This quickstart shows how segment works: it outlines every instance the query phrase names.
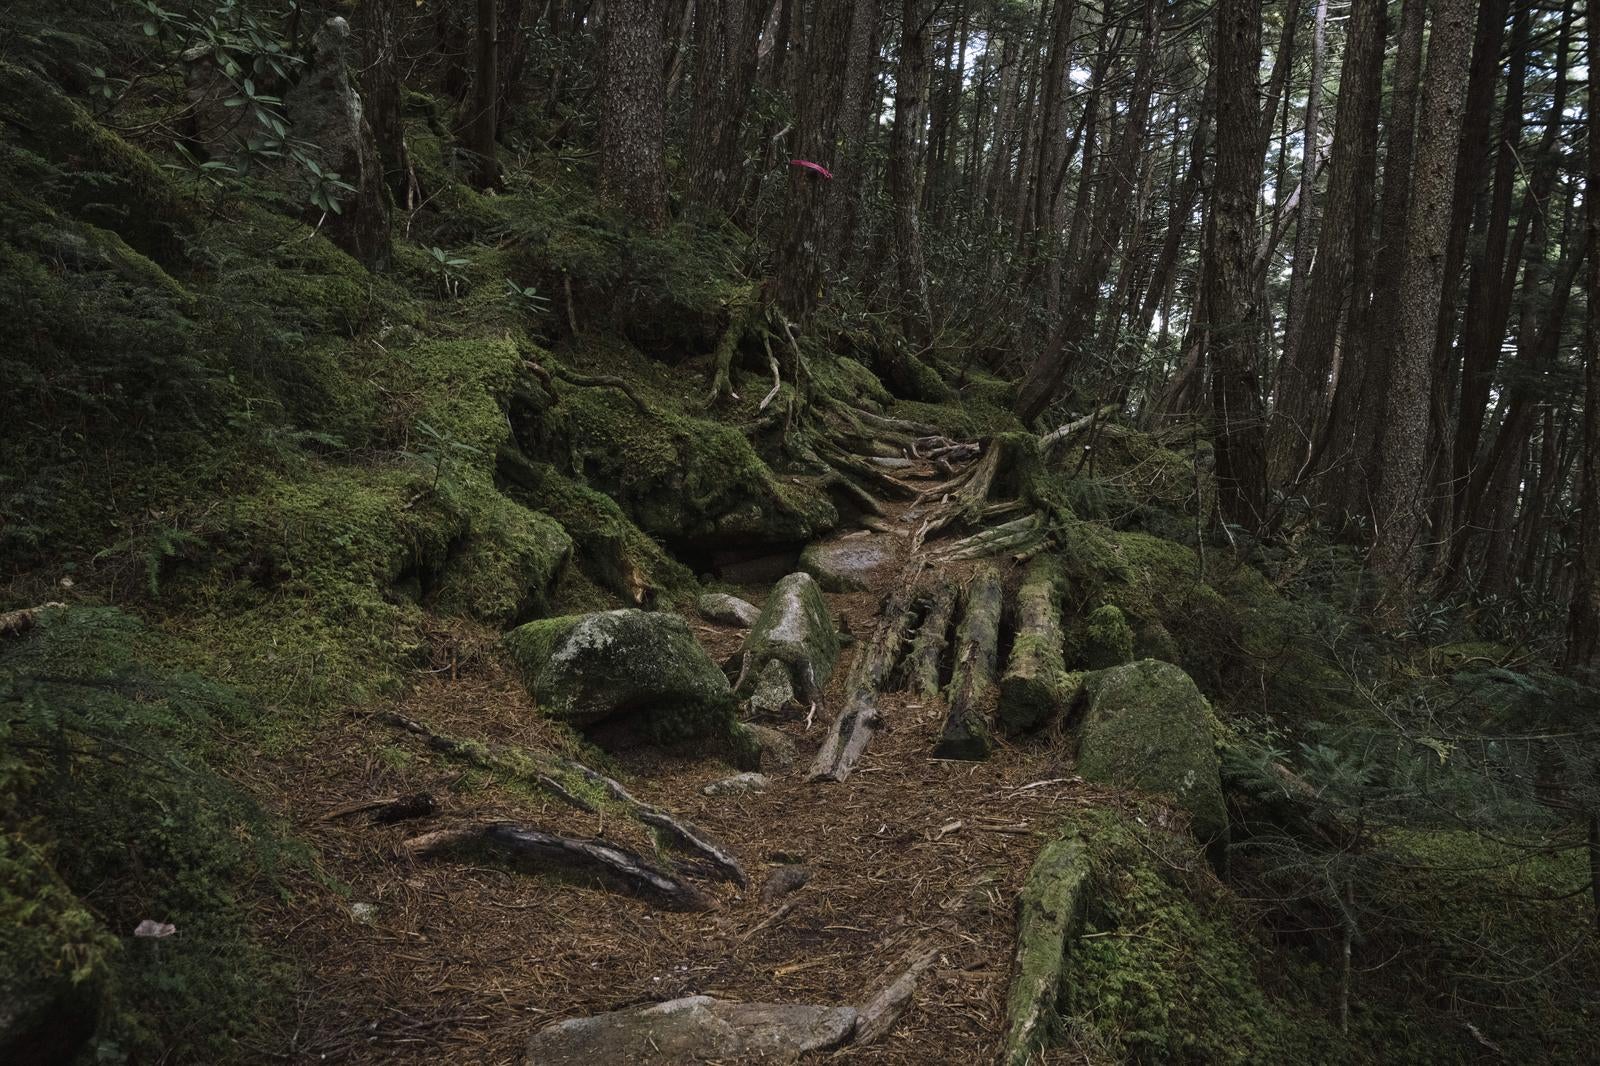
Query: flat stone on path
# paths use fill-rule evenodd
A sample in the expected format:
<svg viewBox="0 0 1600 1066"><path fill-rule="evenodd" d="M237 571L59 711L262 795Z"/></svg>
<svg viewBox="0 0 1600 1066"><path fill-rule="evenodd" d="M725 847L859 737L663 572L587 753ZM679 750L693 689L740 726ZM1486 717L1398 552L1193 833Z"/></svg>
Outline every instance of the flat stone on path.
<svg viewBox="0 0 1600 1066"><path fill-rule="evenodd" d="M707 593L700 596L697 601L697 610L705 620L718 624L748 628L755 624L761 613L761 609L741 598L723 593Z"/></svg>
<svg viewBox="0 0 1600 1066"><path fill-rule="evenodd" d="M766 791L770 784L769 778L757 772L746 772L711 783L702 789L705 795L712 796Z"/></svg>
<svg viewBox="0 0 1600 1066"><path fill-rule="evenodd" d="M736 1002L701 996L694 996L560 1022L543 1029L529 1041L526 1062L531 1066L608 1066L618 1064L764 1063L792 1063L808 1052L825 1051L841 1046L854 1031L858 1014L853 1008Z"/></svg>
<svg viewBox="0 0 1600 1066"><path fill-rule="evenodd" d="M836 540L812 544L805 549L800 558L800 569L812 575L825 592L843 592L863 591L869 588L873 572L890 562L891 556L888 546L881 537L847 540Z"/></svg>

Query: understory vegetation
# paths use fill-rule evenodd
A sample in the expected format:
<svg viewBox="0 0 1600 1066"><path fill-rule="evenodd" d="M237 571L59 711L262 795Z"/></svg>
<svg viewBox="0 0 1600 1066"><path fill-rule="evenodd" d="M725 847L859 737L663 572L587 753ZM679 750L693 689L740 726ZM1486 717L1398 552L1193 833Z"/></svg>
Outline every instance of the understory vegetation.
<svg viewBox="0 0 1600 1066"><path fill-rule="evenodd" d="M1274 520L1248 529L1231 510L1213 409L1197 404L1149 418L1186 351L1167 327L1076 371L1079 385L1028 411L1021 347L1055 312L1030 296L1046 265L988 275L1016 235L956 226L953 147L938 146L922 299L883 278L902 255L888 186L857 195L852 253L814 270L797 305L785 214L799 197L774 136L819 105L762 66L726 197L694 198L684 89L671 114L655 219L601 180L596 76L603 50L588 4L504 5L531 91L507 92L488 146L468 146L467 4L439 6L450 51L428 55L433 9L384 16L416 67L388 102L367 91L367 117L387 130L376 178L332 167L283 124L325 18L344 15L372 34L373 4L19 2L0 15L0 457L0 1056L15 1062L233 1062L288 1057L307 996L307 970L276 924L311 897L345 892L296 824L293 785L261 768L475 660L509 663L500 637L527 622L622 607L686 613L740 565L880 520L895 474L862 456L886 439L915 448L908 424L1003 457L995 494L957 500L964 523L1037 516L999 555L1058 558L1068 678L1154 658L1192 677L1220 760L1231 836L1211 863L1184 835L1191 816L1134 792L1069 819L1088 847L1096 886L1051 1021L1059 1047L1098 1063L1582 1061L1592 1054L1600 971L1599 691L1570 653L1565 594L1579 595L1575 532L1526 532L1528 581L1426 585L1405 601L1370 563L1368 517L1333 512L1300 485L1273 497ZM995 53L1045 26L1054 5L1006 2L924 12L953 53L959 19L991 18ZM382 200L382 256L366 260L371 231L350 236L360 191ZM621 774L588 737L562 726L561 751ZM518 776L477 750L462 790ZM1546 513L1578 511L1576 475L1549 491ZM645 4L645 15L690 39L689 19ZM860 172L888 167L876 139L851 160ZM1206 61L1200 42L1174 49L1173 68ZM1571 192L1556 225L1582 226ZM1106 303L1130 295L1102 277Z"/></svg>

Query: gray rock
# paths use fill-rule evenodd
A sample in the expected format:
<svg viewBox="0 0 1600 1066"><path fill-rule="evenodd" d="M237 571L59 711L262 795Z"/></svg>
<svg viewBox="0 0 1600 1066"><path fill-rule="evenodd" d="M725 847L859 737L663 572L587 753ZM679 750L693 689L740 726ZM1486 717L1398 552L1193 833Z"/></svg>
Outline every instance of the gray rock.
<svg viewBox="0 0 1600 1066"><path fill-rule="evenodd" d="M765 791L770 785L770 780L763 774L756 772L745 772L711 783L702 789L704 795L713 796Z"/></svg>
<svg viewBox="0 0 1600 1066"><path fill-rule="evenodd" d="M793 573L784 578L774 588L760 616L749 633L744 646L741 679L735 691L741 697L750 697L752 710L776 713L792 702L807 704L817 702L838 658L839 643L826 602L816 581L807 573Z"/></svg>
<svg viewBox="0 0 1600 1066"><path fill-rule="evenodd" d="M810 544L802 553L799 562L800 568L814 577L825 592L849 592L867 590L873 572L890 561L890 553L882 537L868 539L840 540Z"/></svg>
<svg viewBox="0 0 1600 1066"><path fill-rule="evenodd" d="M806 1053L830 1050L844 1044L855 1028L857 1017L854 1008L734 1002L703 996L690 997L561 1022L543 1029L531 1039L526 1053L528 1066L607 1066L620 1064L662 1066L703 1062L792 1063Z"/></svg>
<svg viewBox="0 0 1600 1066"><path fill-rule="evenodd" d="M746 724L745 728L756 746L760 768L765 771L784 771L793 767L797 759L797 750L793 741L781 731L771 727L757 724Z"/></svg>
<svg viewBox="0 0 1600 1066"><path fill-rule="evenodd" d="M782 897L797 891L811 880L813 872L810 868L802 865L786 865L774 869L769 875L763 885L760 896L763 902L771 903Z"/></svg>
<svg viewBox="0 0 1600 1066"><path fill-rule="evenodd" d="M718 624L748 628L754 625L761 613L761 609L738 597L722 593L707 593L699 597L697 604L698 611L706 620Z"/></svg>
<svg viewBox="0 0 1600 1066"><path fill-rule="evenodd" d="M333 242L370 269L385 269L391 258L390 210L382 163L371 127L366 121L354 74L356 59L351 27L343 17L329 18L313 37L312 61L284 100L295 138L309 143L318 164L355 190L334 192L341 209L338 213L329 212L321 225Z"/></svg>
<svg viewBox="0 0 1600 1066"><path fill-rule="evenodd" d="M734 716L735 702L726 677L695 640L686 622L677 615L628 609L543 619L515 628L503 641L543 713L574 725L590 725L617 715L640 713L652 739L662 742L720 736L732 741L739 732Z"/></svg>
<svg viewBox="0 0 1600 1066"><path fill-rule="evenodd" d="M1077 771L1085 780L1165 794L1190 813L1192 832L1206 846L1213 862L1221 863L1228 842L1228 822L1208 704L1185 671L1171 664L1147 658L1088 675L1083 686L1088 700L1080 737Z"/></svg>

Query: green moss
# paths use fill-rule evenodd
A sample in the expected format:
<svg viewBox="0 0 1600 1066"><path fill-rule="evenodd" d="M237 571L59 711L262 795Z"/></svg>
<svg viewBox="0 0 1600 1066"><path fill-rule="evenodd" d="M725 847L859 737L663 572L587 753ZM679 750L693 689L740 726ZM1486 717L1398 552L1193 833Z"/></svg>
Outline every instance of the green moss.
<svg viewBox="0 0 1600 1066"><path fill-rule="evenodd" d="M694 587L694 576L665 552L661 546L632 523L614 500L564 475L547 463L530 463L514 452L501 455L500 471L503 489L512 497L557 519L575 543L575 561L597 596L600 588L630 604L651 604L659 599L676 600L687 595ZM588 599L567 599L566 606L597 608L612 605L592 596ZM585 582L569 583L572 595L582 595L586 587Z"/></svg>
<svg viewBox="0 0 1600 1066"><path fill-rule="evenodd" d="M448 612L469 615L492 624L509 625L532 614L548 612L573 552L573 540L557 521L495 494L471 517L471 528L464 545L452 552L444 570L433 606Z"/></svg>
<svg viewBox="0 0 1600 1066"><path fill-rule="evenodd" d="M601 370L628 378L653 410L648 416L616 389L560 385L556 402L532 411L518 429L519 441L527 454L545 456L613 498L643 530L669 541L686 542L712 538L725 542L800 541L836 522L836 513L820 494L782 485L737 428L682 413L686 401L662 380L663 372L630 348L613 342L587 348L580 363L586 373Z"/></svg>
<svg viewBox="0 0 1600 1066"><path fill-rule="evenodd" d="M1079 743L1078 772L1087 780L1136 788L1170 796L1191 815L1193 832L1219 864L1225 858L1228 835L1228 818L1223 798L1210 708L1190 679L1177 667L1153 660L1144 660L1088 675L1084 688L1088 700Z"/></svg>
<svg viewBox="0 0 1600 1066"><path fill-rule="evenodd" d="M1095 609L1083 621L1073 638L1074 662L1082 669L1099 670L1129 662L1133 659L1134 634L1121 610L1114 605L1106 604Z"/></svg>
<svg viewBox="0 0 1600 1066"><path fill-rule="evenodd" d="M1310 1010L1282 981L1258 977L1273 953L1245 925L1244 909L1194 861L1193 849L1171 834L1109 809L1084 811L1073 823L1092 852L1094 879L1085 933L1074 945L1062 984L1062 1006L1069 1049L1093 1061L1262 1064L1354 1061L1351 1047L1315 1009Z"/></svg>
<svg viewBox="0 0 1600 1066"><path fill-rule="evenodd" d="M649 738L663 744L705 738L726 742L736 740L735 702L726 678L697 643L684 620L674 615L633 610L621 610L577 616L566 616L527 623L508 633L503 644L545 715L576 725L588 725L618 716L640 715Z"/></svg>
<svg viewBox="0 0 1600 1066"><path fill-rule="evenodd" d="M78 1039L103 1052L119 1045L126 1055L217 1061L256 1031L282 1000L284 975L250 933L250 901L273 889L284 865L304 859L250 800L210 767L220 729L236 726L249 710L237 692L164 665L185 655L127 615L108 608L74 607L45 613L25 639L0 644L0 810L6 815L0 850L0 982L7 994L0 1042L15 1035L13 1010L42 1012L51 1042L16 1050L20 1061L68 1060ZM131 931L147 917L174 924L179 934L157 945L132 939Z"/></svg>
<svg viewBox="0 0 1600 1066"><path fill-rule="evenodd" d="M67 184L65 200L70 209L89 221L115 232L145 255L167 266L182 260L182 238L194 229L190 208L176 183L149 156L101 126L83 107L65 96L44 78L28 68L0 61L0 125L24 147L57 166Z"/></svg>

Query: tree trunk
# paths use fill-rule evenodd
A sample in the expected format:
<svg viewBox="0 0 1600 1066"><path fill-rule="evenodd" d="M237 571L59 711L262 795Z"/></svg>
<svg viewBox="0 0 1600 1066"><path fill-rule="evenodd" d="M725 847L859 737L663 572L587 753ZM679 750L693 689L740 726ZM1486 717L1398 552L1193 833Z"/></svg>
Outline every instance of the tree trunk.
<svg viewBox="0 0 1600 1066"><path fill-rule="evenodd" d="M918 214L918 194L916 178L917 143L923 122L928 64L927 22L934 7L929 0L903 0L901 47L895 75L895 109L888 164L888 187L893 210L901 324L904 334L919 346L926 344L931 334L931 315Z"/></svg>
<svg viewBox="0 0 1600 1066"><path fill-rule="evenodd" d="M1272 484L1287 487L1297 480L1320 433L1339 319L1352 304L1350 284L1358 219L1367 220L1376 170L1378 105L1383 64L1384 0L1355 0L1351 7L1338 100L1326 204L1315 262L1297 311L1292 309L1285 330L1288 339L1279 375L1278 399L1269 427L1269 473ZM1299 205L1301 224L1307 223L1305 199ZM1296 262L1302 252L1297 241Z"/></svg>
<svg viewBox="0 0 1600 1066"><path fill-rule="evenodd" d="M599 189L602 202L625 211L635 222L652 229L660 227L666 219L666 179L664 159L663 0L608 0L604 16L600 176Z"/></svg>
<svg viewBox="0 0 1600 1066"><path fill-rule="evenodd" d="M1215 11L1214 63L1217 81L1217 131L1218 153L1204 257L1204 318L1207 324L1215 445L1215 471L1221 520L1253 531L1259 529L1265 516L1266 496L1261 400L1254 341L1254 287L1251 281L1257 200L1263 162L1256 152L1260 115L1258 96L1261 0L1217 0Z"/></svg>
<svg viewBox="0 0 1600 1066"><path fill-rule="evenodd" d="M1565 663L1569 669L1593 676L1600 675L1600 309L1596 295L1600 293L1600 212L1591 201L1587 206L1585 221L1589 254L1586 277L1588 299L1586 328L1584 336L1584 396L1579 483L1577 493L1580 509L1579 534ZM1588 88L1586 201L1594 190L1600 190L1600 94L1593 68L1600 37L1592 9L1587 20L1590 69ZM1590 818L1590 855L1597 915L1600 922L1600 818Z"/></svg>
<svg viewBox="0 0 1600 1066"><path fill-rule="evenodd" d="M496 151L499 80L498 65L499 14L496 0L477 0L474 49L475 60L471 110L468 123L468 147L474 157L474 183L481 188L491 188L499 183L499 174Z"/></svg>
<svg viewBox="0 0 1600 1066"><path fill-rule="evenodd" d="M796 157L829 166L836 151L844 73L839 57L846 54L854 15L854 0L820 0L812 6L810 32L798 38L794 59L799 63L798 103L794 141ZM807 168L790 167L777 279L778 301L793 320L803 320L821 299L824 277L829 181Z"/></svg>
<svg viewBox="0 0 1600 1066"><path fill-rule="evenodd" d="M1402 616L1415 590L1417 563L1426 531L1429 423L1434 378L1433 351L1444 278L1442 272L1448 241L1458 148L1465 100L1465 81L1472 48L1474 7L1470 0L1434 0L1426 85L1423 96L1404 256L1397 282L1399 319L1388 364L1391 368L1381 440L1382 465L1376 511L1375 543L1368 564L1384 583L1384 607L1391 618Z"/></svg>

